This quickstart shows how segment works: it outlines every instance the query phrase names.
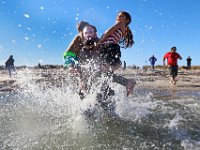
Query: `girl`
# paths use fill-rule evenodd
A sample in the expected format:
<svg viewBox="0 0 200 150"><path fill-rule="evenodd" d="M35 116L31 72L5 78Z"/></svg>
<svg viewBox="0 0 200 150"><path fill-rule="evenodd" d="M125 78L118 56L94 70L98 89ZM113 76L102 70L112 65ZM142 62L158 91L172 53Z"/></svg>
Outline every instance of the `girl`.
<svg viewBox="0 0 200 150"><path fill-rule="evenodd" d="M116 18L116 24L106 31L103 35L99 40L97 44L102 49L101 52L101 60L102 58L104 65L110 68L112 72L117 69L121 66L121 59L120 61L121 54L120 47L125 48L131 47L134 43L133 39L133 35L128 25L131 23L131 18L130 14L124 11L120 11L122 12L119 12ZM114 81L121 82L121 84L125 85L126 87L127 92L127 96L131 94L135 85L135 80L130 79L126 79L122 77L114 76L113 79Z"/></svg>

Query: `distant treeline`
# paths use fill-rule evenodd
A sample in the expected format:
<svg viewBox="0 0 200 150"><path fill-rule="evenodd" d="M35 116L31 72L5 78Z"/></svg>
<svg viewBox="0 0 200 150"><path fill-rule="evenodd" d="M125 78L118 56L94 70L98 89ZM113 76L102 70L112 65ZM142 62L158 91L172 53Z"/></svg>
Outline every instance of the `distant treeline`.
<svg viewBox="0 0 200 150"><path fill-rule="evenodd" d="M24 65L25 66L16 66L16 69L23 69L27 68L34 69L58 69L63 68L63 65L45 65L37 64L39 65L35 66L32 67ZM167 69L167 66L160 65L156 65L155 68L155 69L159 69L163 70ZM130 65L132 66L127 66L127 68L137 69L141 68L135 65ZM191 70L200 70L200 66L191 66ZM141 67L146 70L149 69L151 69L151 66L148 65ZM185 66L179 66L179 69L187 69L187 67ZM1 70L5 69L5 66L2 66L1 64L0 69Z"/></svg>
<svg viewBox="0 0 200 150"><path fill-rule="evenodd" d="M58 69L63 68L63 65L42 65L38 64L38 66L34 66L32 67L24 65L25 66L15 66L17 70L18 69L24 69L28 68L33 69ZM0 66L0 70L1 70L5 69L5 66Z"/></svg>
<svg viewBox="0 0 200 150"><path fill-rule="evenodd" d="M169 68L166 66L161 65L157 65L156 64L155 69L162 69L163 70ZM200 66L191 66L191 70L200 70ZM188 69L187 66L179 66L179 69ZM150 66L146 65L148 66L143 66L143 69L151 69L151 66Z"/></svg>

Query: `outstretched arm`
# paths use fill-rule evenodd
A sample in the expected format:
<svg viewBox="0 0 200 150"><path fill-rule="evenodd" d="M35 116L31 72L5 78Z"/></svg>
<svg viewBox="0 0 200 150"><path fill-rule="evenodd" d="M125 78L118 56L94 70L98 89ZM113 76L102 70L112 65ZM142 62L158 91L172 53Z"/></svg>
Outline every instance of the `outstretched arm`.
<svg viewBox="0 0 200 150"><path fill-rule="evenodd" d="M120 22L116 24L106 31L99 40L98 43L99 44L100 44L105 40L111 35L118 29L121 29L123 33L125 29L123 29L123 23Z"/></svg>
<svg viewBox="0 0 200 150"><path fill-rule="evenodd" d="M163 57L163 64L165 67L165 59L167 58Z"/></svg>

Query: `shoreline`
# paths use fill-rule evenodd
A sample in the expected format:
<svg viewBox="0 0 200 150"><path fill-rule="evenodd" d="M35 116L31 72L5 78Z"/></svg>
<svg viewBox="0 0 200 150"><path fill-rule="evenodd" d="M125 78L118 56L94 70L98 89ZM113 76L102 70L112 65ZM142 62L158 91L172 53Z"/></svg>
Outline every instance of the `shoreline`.
<svg viewBox="0 0 200 150"><path fill-rule="evenodd" d="M176 85L171 84L169 79L168 70L163 70L157 69L154 71L141 69L137 69L127 68L126 70L120 69L116 71L116 74L121 75L127 78L131 78L135 79L137 83L136 84L135 90L146 89L153 91L159 90L163 92L170 90L173 91L186 91L191 92L193 91L200 92L200 70L179 70L177 80L178 80ZM66 78L67 74L67 70L61 69L19 69L16 76L10 78L8 75L7 71L3 70L0 71L1 76L0 81L0 92L6 92L19 90L17 89L20 88L20 84L24 84L22 83L27 81L22 77L25 76L31 80L33 80L38 83L40 83L44 81L50 84L57 86L62 86L62 81Z"/></svg>

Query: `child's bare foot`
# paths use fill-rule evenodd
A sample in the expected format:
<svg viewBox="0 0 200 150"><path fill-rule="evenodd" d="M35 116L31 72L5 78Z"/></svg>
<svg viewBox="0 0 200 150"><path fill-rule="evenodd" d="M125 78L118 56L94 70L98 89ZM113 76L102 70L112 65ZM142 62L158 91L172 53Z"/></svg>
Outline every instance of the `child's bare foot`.
<svg viewBox="0 0 200 150"><path fill-rule="evenodd" d="M170 80L170 83L173 84L173 80Z"/></svg>
<svg viewBox="0 0 200 150"><path fill-rule="evenodd" d="M176 85L176 80L172 80L171 78L170 82L171 84Z"/></svg>
<svg viewBox="0 0 200 150"><path fill-rule="evenodd" d="M132 79L129 79L127 85L126 86L127 96L132 95L133 94L133 90L136 83L136 81Z"/></svg>
<svg viewBox="0 0 200 150"><path fill-rule="evenodd" d="M173 85L176 85L176 80L174 80L173 83Z"/></svg>

